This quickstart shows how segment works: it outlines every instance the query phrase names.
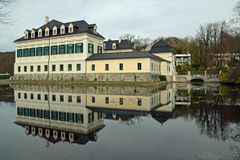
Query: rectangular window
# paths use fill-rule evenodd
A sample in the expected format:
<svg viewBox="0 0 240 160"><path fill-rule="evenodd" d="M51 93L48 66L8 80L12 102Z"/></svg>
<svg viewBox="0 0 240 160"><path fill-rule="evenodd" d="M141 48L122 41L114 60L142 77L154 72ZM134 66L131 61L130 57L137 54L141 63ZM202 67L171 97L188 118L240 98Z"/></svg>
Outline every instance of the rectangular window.
<svg viewBox="0 0 240 160"><path fill-rule="evenodd" d="M119 66L119 70L123 70L123 63L120 63Z"/></svg>
<svg viewBox="0 0 240 160"><path fill-rule="evenodd" d="M27 72L27 66L24 66L24 72Z"/></svg>
<svg viewBox="0 0 240 160"><path fill-rule="evenodd" d="M94 114L92 113L88 113L88 123L92 123L94 120Z"/></svg>
<svg viewBox="0 0 240 160"><path fill-rule="evenodd" d="M51 119L56 120L58 120L58 112L56 111L51 111Z"/></svg>
<svg viewBox="0 0 240 160"><path fill-rule="evenodd" d="M18 72L21 72L21 66L18 66Z"/></svg>
<svg viewBox="0 0 240 160"><path fill-rule="evenodd" d="M52 101L56 101L56 95L52 95Z"/></svg>
<svg viewBox="0 0 240 160"><path fill-rule="evenodd" d="M46 110L44 110L44 117L45 119L49 119L50 117L50 111Z"/></svg>
<svg viewBox="0 0 240 160"><path fill-rule="evenodd" d="M109 64L105 64L105 71L109 71Z"/></svg>
<svg viewBox="0 0 240 160"><path fill-rule="evenodd" d="M66 54L66 45L60 45L59 48L59 54Z"/></svg>
<svg viewBox="0 0 240 160"><path fill-rule="evenodd" d="M43 48L43 55L49 55L49 46L47 46Z"/></svg>
<svg viewBox="0 0 240 160"><path fill-rule="evenodd" d="M88 43L88 53L94 53L94 45L90 43Z"/></svg>
<svg viewBox="0 0 240 160"><path fill-rule="evenodd" d="M28 57L29 55L29 49L24 49L23 52L23 57Z"/></svg>
<svg viewBox="0 0 240 160"><path fill-rule="evenodd" d="M27 93L24 93L24 99L27 99Z"/></svg>
<svg viewBox="0 0 240 160"><path fill-rule="evenodd" d="M43 118L43 110L37 109L37 117L39 118Z"/></svg>
<svg viewBox="0 0 240 160"><path fill-rule="evenodd" d="M48 65L44 65L44 70L45 72L48 71Z"/></svg>
<svg viewBox="0 0 240 160"><path fill-rule="evenodd" d="M41 100L41 94L37 94L37 99L40 100Z"/></svg>
<svg viewBox="0 0 240 160"><path fill-rule="evenodd" d="M77 66L77 71L81 71L81 64L77 64L77 65L76 68Z"/></svg>
<svg viewBox="0 0 240 160"><path fill-rule="evenodd" d="M60 64L60 71L64 71L64 65L62 64Z"/></svg>
<svg viewBox="0 0 240 160"><path fill-rule="evenodd" d="M119 98L119 104L122 105L123 105L123 98Z"/></svg>
<svg viewBox="0 0 240 160"><path fill-rule="evenodd" d="M138 70L142 70L142 63L137 63L137 68Z"/></svg>
<svg viewBox="0 0 240 160"><path fill-rule="evenodd" d="M92 68L91 66L92 71L95 71L95 64L92 64Z"/></svg>
<svg viewBox="0 0 240 160"><path fill-rule="evenodd" d="M98 52L96 53L102 53L102 47L100 46L98 46Z"/></svg>
<svg viewBox="0 0 240 160"><path fill-rule="evenodd" d="M35 48L30 48L30 56L35 56Z"/></svg>
<svg viewBox="0 0 240 160"><path fill-rule="evenodd" d="M58 53L58 46L51 46L51 55L57 55Z"/></svg>
<svg viewBox="0 0 240 160"><path fill-rule="evenodd" d="M84 121L83 114L76 114L76 122L80 124L82 124Z"/></svg>
<svg viewBox="0 0 240 160"><path fill-rule="evenodd" d="M83 43L76 43L75 46L75 53L83 53Z"/></svg>
<svg viewBox="0 0 240 160"><path fill-rule="evenodd" d="M18 93L18 98L21 99L21 93Z"/></svg>
<svg viewBox="0 0 240 160"><path fill-rule="evenodd" d="M77 96L77 103L81 103L81 96Z"/></svg>
<svg viewBox="0 0 240 160"><path fill-rule="evenodd" d="M72 71L72 64L68 64L68 71Z"/></svg>
<svg viewBox="0 0 240 160"><path fill-rule="evenodd" d="M37 67L37 71L40 72L41 72L41 66L39 64Z"/></svg>
<svg viewBox="0 0 240 160"><path fill-rule="evenodd" d="M30 66L30 72L34 72L34 66Z"/></svg>
<svg viewBox="0 0 240 160"><path fill-rule="evenodd" d="M105 97L105 104L109 104L109 97Z"/></svg>
<svg viewBox="0 0 240 160"><path fill-rule="evenodd" d="M52 71L56 71L56 65L52 65Z"/></svg>
<svg viewBox="0 0 240 160"><path fill-rule="evenodd" d="M30 95L30 99L33 100L34 98L34 94L32 92Z"/></svg>
<svg viewBox="0 0 240 160"><path fill-rule="evenodd" d="M66 113L64 112L59 112L59 120L62 121L66 121Z"/></svg>
<svg viewBox="0 0 240 160"><path fill-rule="evenodd" d="M71 54L74 53L74 44L68 44L67 47L67 54Z"/></svg>
<svg viewBox="0 0 240 160"><path fill-rule="evenodd" d="M137 99L137 104L138 106L142 106L142 99L138 98Z"/></svg>
<svg viewBox="0 0 240 160"><path fill-rule="evenodd" d="M92 97L92 103L95 103L95 97Z"/></svg>
<svg viewBox="0 0 240 160"><path fill-rule="evenodd" d="M64 102L64 96L62 95L60 95L60 102Z"/></svg>
<svg viewBox="0 0 240 160"><path fill-rule="evenodd" d="M18 49L17 52L17 57L22 57L22 49Z"/></svg>
<svg viewBox="0 0 240 160"><path fill-rule="evenodd" d="M74 122L75 121L74 114L75 113L67 113L67 121L70 122Z"/></svg>
<svg viewBox="0 0 240 160"><path fill-rule="evenodd" d="M72 96L68 96L68 102L72 102Z"/></svg>
<svg viewBox="0 0 240 160"><path fill-rule="evenodd" d="M48 101L48 95L46 93L44 96L44 100L47 101Z"/></svg>
<svg viewBox="0 0 240 160"><path fill-rule="evenodd" d="M38 47L36 50L36 56L42 56L42 47Z"/></svg>

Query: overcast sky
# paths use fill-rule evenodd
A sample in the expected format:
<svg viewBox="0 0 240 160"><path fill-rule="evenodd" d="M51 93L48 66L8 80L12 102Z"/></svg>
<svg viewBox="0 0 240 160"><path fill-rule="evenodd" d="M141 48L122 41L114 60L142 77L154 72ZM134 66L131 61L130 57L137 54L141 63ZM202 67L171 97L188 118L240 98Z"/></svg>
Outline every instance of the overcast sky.
<svg viewBox="0 0 240 160"><path fill-rule="evenodd" d="M10 25L0 25L0 51L5 51L14 50L14 40L21 37L26 29L39 28L43 23L44 16L49 16L50 20L54 19L65 22L80 20L85 20L89 23L96 23L98 27L98 32L103 35L107 39L116 39L120 36L126 33L130 33L144 37L149 37L152 39L159 37L174 36L178 37L193 36L195 35L199 27L199 25L214 21L229 20L233 15L233 8L237 0L18 0L9 8L12 10L11 17L15 22Z"/></svg>

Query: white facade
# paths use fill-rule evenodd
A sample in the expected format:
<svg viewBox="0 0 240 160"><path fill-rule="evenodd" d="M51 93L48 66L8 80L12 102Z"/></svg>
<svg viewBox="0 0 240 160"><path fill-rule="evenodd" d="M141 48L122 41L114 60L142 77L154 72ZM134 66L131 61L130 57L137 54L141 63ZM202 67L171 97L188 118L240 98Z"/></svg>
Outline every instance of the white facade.
<svg viewBox="0 0 240 160"><path fill-rule="evenodd" d="M191 54L187 53L188 54L177 54L175 55L176 59L176 66L186 64L191 65Z"/></svg>

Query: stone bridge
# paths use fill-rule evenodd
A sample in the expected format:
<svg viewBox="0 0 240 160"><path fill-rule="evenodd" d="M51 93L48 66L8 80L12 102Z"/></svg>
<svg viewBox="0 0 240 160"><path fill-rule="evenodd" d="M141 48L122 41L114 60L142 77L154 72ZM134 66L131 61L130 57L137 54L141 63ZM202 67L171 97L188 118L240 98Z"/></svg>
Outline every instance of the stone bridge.
<svg viewBox="0 0 240 160"><path fill-rule="evenodd" d="M196 80L202 81L205 82L219 82L218 75L219 74L188 74L184 75L176 75L176 82L190 82Z"/></svg>

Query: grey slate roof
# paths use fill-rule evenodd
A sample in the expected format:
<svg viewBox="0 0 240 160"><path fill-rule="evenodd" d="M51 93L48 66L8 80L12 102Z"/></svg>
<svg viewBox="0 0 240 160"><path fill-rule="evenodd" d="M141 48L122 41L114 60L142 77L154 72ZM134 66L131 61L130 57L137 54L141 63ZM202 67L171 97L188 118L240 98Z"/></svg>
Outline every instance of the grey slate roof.
<svg viewBox="0 0 240 160"><path fill-rule="evenodd" d="M162 53L169 52L173 52L172 47L162 39L160 40L152 46L151 51L150 49L150 53Z"/></svg>
<svg viewBox="0 0 240 160"><path fill-rule="evenodd" d="M82 33L88 33L99 37L104 39L104 37L98 33L94 33L93 30L95 24L89 24L84 20L71 22L63 23L59 21L52 19L54 20L52 20L46 24L36 29L35 28L36 33L35 34L35 38L31 38L25 39L24 36L14 41L14 42L30 40L34 39L38 39L51 37L55 37L67 35L70 35ZM73 33L68 33L68 30L65 30L65 34L61 34L59 33L61 25L64 25L66 29L71 23L73 24L74 28ZM48 27L50 31L50 35L45 37L44 32L43 33L42 31L43 35L42 37L38 37L38 34L36 34L38 30L39 29L41 28L43 31ZM56 35L52 35L52 30L55 25L58 29L58 34Z"/></svg>
<svg viewBox="0 0 240 160"><path fill-rule="evenodd" d="M103 49L106 50L116 50L120 49L118 50L123 49L132 49L134 48L133 45L134 47L133 43L129 42L131 41L125 40L121 40L119 44L119 40L107 40L109 41L104 41L105 48ZM114 42L116 45L116 49L113 49L112 46Z"/></svg>
<svg viewBox="0 0 240 160"><path fill-rule="evenodd" d="M165 61L170 62L164 59L154 55L148 52L122 52L120 53L108 53L98 54L94 54L89 57L85 60L89 61L94 60L99 60L116 59L124 59L141 58L149 58L159 61Z"/></svg>

